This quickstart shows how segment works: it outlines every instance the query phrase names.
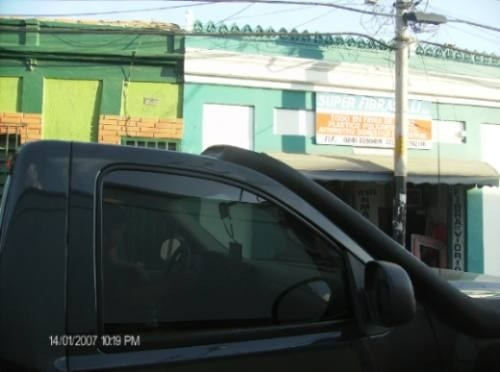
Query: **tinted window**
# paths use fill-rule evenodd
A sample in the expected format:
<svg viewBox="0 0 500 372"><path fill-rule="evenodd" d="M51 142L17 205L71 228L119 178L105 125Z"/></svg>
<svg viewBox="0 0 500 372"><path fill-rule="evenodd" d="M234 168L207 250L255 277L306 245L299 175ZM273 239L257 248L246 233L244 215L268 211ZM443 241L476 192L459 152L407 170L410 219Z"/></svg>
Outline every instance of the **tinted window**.
<svg viewBox="0 0 500 372"><path fill-rule="evenodd" d="M191 328L197 329L223 329L229 327L262 326L280 323L317 321L343 318L349 315L344 276L344 263L339 249L302 221L274 203L247 190L222 183L193 177L134 171L115 171L104 178L102 196L102 238L101 261L103 285L102 300L104 331L108 333L120 331Z"/></svg>

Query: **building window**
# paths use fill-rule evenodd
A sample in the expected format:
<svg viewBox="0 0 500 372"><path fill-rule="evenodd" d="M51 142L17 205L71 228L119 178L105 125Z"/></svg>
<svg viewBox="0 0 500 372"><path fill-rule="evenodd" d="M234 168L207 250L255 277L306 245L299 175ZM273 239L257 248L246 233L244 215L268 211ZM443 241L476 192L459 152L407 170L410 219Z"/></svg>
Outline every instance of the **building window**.
<svg viewBox="0 0 500 372"><path fill-rule="evenodd" d="M0 148L3 154L4 153L8 153L16 151L20 145L21 141L21 135L20 135L17 130L16 133L4 134L0 134Z"/></svg>
<svg viewBox="0 0 500 372"><path fill-rule="evenodd" d="M289 135L312 136L314 135L314 112L305 110L275 109L274 110L274 115L273 132L277 135Z"/></svg>
<svg viewBox="0 0 500 372"><path fill-rule="evenodd" d="M433 120L433 136L434 142L454 144L462 144L466 143L465 122L461 121L455 121Z"/></svg>
<svg viewBox="0 0 500 372"><path fill-rule="evenodd" d="M173 151L180 151L180 141L164 139L158 140L159 139L137 138L128 138L124 137L126 138L122 138L121 143L122 145L138 147L142 147L158 149Z"/></svg>
<svg viewBox="0 0 500 372"><path fill-rule="evenodd" d="M20 133L16 132L17 133L4 134L0 134L0 194L3 193L4 186L6 182L8 170L7 169L7 164L10 158L18 149L20 145Z"/></svg>

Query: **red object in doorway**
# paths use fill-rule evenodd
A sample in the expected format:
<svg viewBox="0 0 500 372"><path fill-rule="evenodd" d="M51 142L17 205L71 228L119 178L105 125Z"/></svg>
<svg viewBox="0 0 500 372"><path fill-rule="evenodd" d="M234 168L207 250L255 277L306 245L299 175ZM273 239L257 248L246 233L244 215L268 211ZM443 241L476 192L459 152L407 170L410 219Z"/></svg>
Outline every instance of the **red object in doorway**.
<svg viewBox="0 0 500 372"><path fill-rule="evenodd" d="M448 239L447 228L446 224L440 223L436 223L438 224L433 224L432 227L431 234L432 238L436 239L446 244L447 244Z"/></svg>

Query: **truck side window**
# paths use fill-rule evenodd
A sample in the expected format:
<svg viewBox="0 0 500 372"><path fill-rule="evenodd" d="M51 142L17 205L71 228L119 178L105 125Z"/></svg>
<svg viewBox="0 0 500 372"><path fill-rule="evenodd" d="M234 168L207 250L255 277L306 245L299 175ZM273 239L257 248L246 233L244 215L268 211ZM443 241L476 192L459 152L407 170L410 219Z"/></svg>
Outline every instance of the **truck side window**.
<svg viewBox="0 0 500 372"><path fill-rule="evenodd" d="M100 249L102 326L106 334L121 332L149 332L218 329L268 326L297 322L302 323L349 318L351 314L346 289L344 260L340 249L303 221L274 202L242 188L203 178L141 171L120 171L110 173L103 178L101 200L101 242Z"/></svg>

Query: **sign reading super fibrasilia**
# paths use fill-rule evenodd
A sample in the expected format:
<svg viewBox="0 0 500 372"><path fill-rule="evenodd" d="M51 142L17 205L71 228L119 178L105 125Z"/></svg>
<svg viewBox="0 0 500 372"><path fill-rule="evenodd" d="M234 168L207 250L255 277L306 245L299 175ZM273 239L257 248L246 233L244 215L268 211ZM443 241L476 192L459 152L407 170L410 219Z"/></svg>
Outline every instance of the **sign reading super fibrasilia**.
<svg viewBox="0 0 500 372"><path fill-rule="evenodd" d="M395 109L394 99L390 97L381 97L334 93L316 93L316 143L354 146L390 148L394 147ZM408 148L430 149L432 138L431 102L416 100L409 100L408 111L409 131Z"/></svg>

